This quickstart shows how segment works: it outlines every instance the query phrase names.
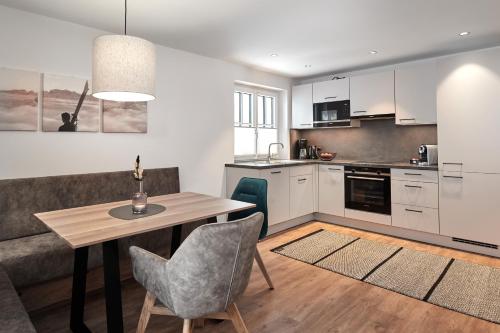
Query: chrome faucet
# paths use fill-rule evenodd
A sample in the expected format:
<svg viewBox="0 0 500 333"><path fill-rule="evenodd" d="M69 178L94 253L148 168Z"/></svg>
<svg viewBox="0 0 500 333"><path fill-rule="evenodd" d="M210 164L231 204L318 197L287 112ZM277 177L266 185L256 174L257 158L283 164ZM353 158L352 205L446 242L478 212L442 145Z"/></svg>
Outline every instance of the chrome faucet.
<svg viewBox="0 0 500 333"><path fill-rule="evenodd" d="M268 149L268 155L267 159L268 163L271 163L271 146L274 145L280 145L282 149L284 149L284 145L282 143L278 142L276 143L270 143Z"/></svg>

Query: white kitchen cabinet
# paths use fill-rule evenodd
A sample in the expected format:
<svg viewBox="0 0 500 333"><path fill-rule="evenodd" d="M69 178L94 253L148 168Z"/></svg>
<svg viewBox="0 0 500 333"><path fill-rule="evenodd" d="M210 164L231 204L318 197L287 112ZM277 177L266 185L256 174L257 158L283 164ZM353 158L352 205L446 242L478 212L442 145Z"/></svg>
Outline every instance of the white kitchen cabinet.
<svg viewBox="0 0 500 333"><path fill-rule="evenodd" d="M334 101L349 100L349 78L345 78L343 79L333 80L318 82L313 83L313 103L333 102Z"/></svg>
<svg viewBox="0 0 500 333"><path fill-rule="evenodd" d="M413 63L396 68L395 73L395 90L396 122L397 125L432 124L437 124L436 97L436 85L437 67L436 60L425 61Z"/></svg>
<svg viewBox="0 0 500 333"><path fill-rule="evenodd" d="M306 175L290 177L290 217L291 219L310 214L314 212L313 176L312 175Z"/></svg>
<svg viewBox="0 0 500 333"><path fill-rule="evenodd" d="M303 84L303 85L292 86L292 128L313 128L313 101L312 97L313 91L313 84Z"/></svg>
<svg viewBox="0 0 500 333"><path fill-rule="evenodd" d="M440 172L440 178L439 183L440 197L439 201L440 211L440 233L442 235L491 244L500 245L500 207L498 198L500 197L500 174L465 173L457 172Z"/></svg>
<svg viewBox="0 0 500 333"><path fill-rule="evenodd" d="M391 180L391 199L392 203L431 208L438 208L438 183L430 183L406 181Z"/></svg>
<svg viewBox="0 0 500 333"><path fill-rule="evenodd" d="M500 121L500 47L465 53L439 59L438 64L437 106L439 154L439 170L450 171L474 172L487 173L500 173L500 151L499 147L500 137L499 125ZM465 208L468 204L463 202L460 206ZM496 191L487 195L497 195ZM478 211L475 207L471 210Z"/></svg>
<svg viewBox="0 0 500 333"><path fill-rule="evenodd" d="M372 116L394 114L395 112L394 95L394 70L386 71L361 75L353 76L350 79L350 101L351 115L352 117L361 116Z"/></svg>
<svg viewBox="0 0 500 333"><path fill-rule="evenodd" d="M270 226L290 219L290 178L289 173L290 169L286 167L281 168L277 168L261 170L260 178L266 179L268 183L268 222Z"/></svg>
<svg viewBox="0 0 500 333"><path fill-rule="evenodd" d="M436 234L439 234L439 209L422 207L417 207L409 205L393 204L392 207L392 226Z"/></svg>
<svg viewBox="0 0 500 333"><path fill-rule="evenodd" d="M318 209L320 213L322 213L340 216L344 216L345 201L344 182L344 167L336 165L319 165L318 184Z"/></svg>

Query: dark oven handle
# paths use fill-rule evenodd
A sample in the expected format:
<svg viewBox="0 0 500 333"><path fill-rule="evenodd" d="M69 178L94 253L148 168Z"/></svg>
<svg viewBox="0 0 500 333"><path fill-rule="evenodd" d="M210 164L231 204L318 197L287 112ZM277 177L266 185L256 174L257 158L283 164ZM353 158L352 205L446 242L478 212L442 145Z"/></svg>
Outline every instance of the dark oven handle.
<svg viewBox="0 0 500 333"><path fill-rule="evenodd" d="M365 180L382 181L382 182L386 180L385 178L366 177L356 176L351 176L349 175L345 178L352 179Z"/></svg>

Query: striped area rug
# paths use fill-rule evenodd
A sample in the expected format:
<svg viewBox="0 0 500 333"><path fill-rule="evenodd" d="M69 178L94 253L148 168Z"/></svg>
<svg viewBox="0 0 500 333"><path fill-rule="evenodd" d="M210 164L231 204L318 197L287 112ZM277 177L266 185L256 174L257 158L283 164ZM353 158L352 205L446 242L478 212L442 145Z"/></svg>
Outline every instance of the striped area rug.
<svg viewBox="0 0 500 333"><path fill-rule="evenodd" d="M322 229L270 250L288 257L399 293L417 299L495 323L500 324L500 269L492 267L470 263L463 261L401 247L324 230Z"/></svg>

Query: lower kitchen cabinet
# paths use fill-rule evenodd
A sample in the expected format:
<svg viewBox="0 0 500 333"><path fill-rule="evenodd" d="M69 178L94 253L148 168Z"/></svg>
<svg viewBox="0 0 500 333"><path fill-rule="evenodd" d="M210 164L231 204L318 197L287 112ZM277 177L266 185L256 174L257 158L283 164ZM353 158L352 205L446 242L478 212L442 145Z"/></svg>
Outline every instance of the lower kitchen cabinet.
<svg viewBox="0 0 500 333"><path fill-rule="evenodd" d="M440 233L442 235L496 245L500 245L500 206L499 202L500 182L500 174L493 174L450 172L444 172L440 171L439 178Z"/></svg>
<svg viewBox="0 0 500 333"><path fill-rule="evenodd" d="M295 218L309 214L314 213L313 179L312 174L310 175L305 175L290 177L290 218Z"/></svg>
<svg viewBox="0 0 500 333"><path fill-rule="evenodd" d="M344 167L336 165L319 165L318 182L318 209L320 213L322 213L340 216L344 216L345 201L344 178Z"/></svg>
<svg viewBox="0 0 500 333"><path fill-rule="evenodd" d="M439 214L438 209L396 204L392 204L392 226L425 232L437 234L439 233Z"/></svg>
<svg viewBox="0 0 500 333"><path fill-rule="evenodd" d="M260 177L268 181L268 222L270 226L290 219L290 177L290 168L283 168L269 169L261 170Z"/></svg>

